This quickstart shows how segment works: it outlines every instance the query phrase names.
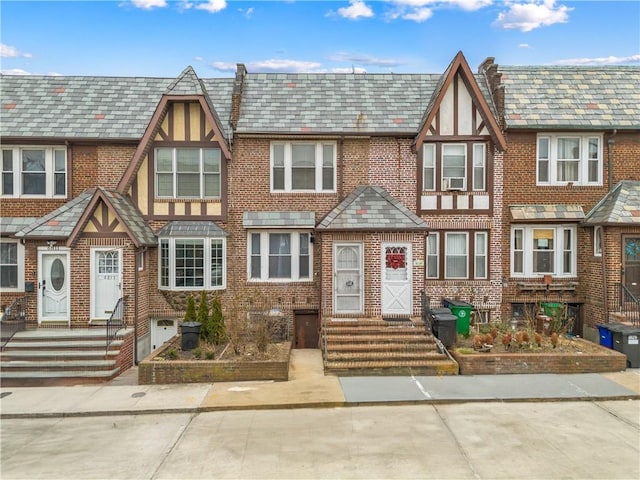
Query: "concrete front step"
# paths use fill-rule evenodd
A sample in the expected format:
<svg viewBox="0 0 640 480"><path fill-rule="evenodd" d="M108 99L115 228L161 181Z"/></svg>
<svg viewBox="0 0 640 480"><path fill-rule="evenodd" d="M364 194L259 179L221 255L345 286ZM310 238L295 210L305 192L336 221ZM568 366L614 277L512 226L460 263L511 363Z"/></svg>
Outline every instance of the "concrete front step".
<svg viewBox="0 0 640 480"><path fill-rule="evenodd" d="M325 362L325 373L330 375L343 376L395 376L418 375L428 376L443 375L458 375L459 371L457 363L450 360L396 361L391 362L383 360L371 361L333 362Z"/></svg>
<svg viewBox="0 0 640 480"><path fill-rule="evenodd" d="M426 352L398 351L379 351L341 352L329 351L326 356L327 362L375 361L381 360L392 361L415 361L420 362L424 360L444 360L448 359L447 355L436 351Z"/></svg>
<svg viewBox="0 0 640 480"><path fill-rule="evenodd" d="M87 350L106 349L106 342L104 339L100 340L59 340L49 341L44 339L35 341L33 340L23 340L15 341L12 339L6 346L3 351L28 350L46 349L50 350L57 349L68 349ZM116 339L110 344L110 348L114 347L118 347L122 345L124 341Z"/></svg>
<svg viewBox="0 0 640 480"><path fill-rule="evenodd" d="M427 352L436 351L437 349L435 342L431 341L432 342L427 342L399 343L381 343L377 344L371 343L349 343L331 344L327 346L327 350L331 352L355 352L382 351L380 352L394 351Z"/></svg>
<svg viewBox="0 0 640 480"><path fill-rule="evenodd" d="M58 371L22 372L18 371L2 372L0 379L0 386L5 387L51 386L63 386L83 384L103 383L116 377L120 371L120 367L108 370L90 371L79 370L73 371Z"/></svg>
<svg viewBox="0 0 640 480"><path fill-rule="evenodd" d="M104 349L100 350L11 350L0 353L0 361L18 361L27 359L42 360L62 360L66 359L73 360L86 360L105 359L105 356L116 358L121 351L109 349L106 353Z"/></svg>
<svg viewBox="0 0 640 480"><path fill-rule="evenodd" d="M41 372L51 370L65 371L70 370L94 371L103 370L110 370L114 368L116 364L116 360L14 360L12 361L2 361L2 374L11 371L20 371Z"/></svg>
<svg viewBox="0 0 640 480"><path fill-rule="evenodd" d="M383 335L374 335L366 334L362 335L352 334L348 334L344 335L326 335L326 339L328 344L341 343L373 343L377 344L384 343L418 343L427 342L428 336L424 334L417 335L407 334Z"/></svg>

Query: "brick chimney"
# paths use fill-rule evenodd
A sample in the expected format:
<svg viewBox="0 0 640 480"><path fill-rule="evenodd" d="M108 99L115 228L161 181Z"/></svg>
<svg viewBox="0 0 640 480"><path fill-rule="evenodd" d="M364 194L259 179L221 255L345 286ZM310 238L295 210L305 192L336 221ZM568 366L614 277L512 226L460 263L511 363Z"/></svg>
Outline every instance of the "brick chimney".
<svg viewBox="0 0 640 480"><path fill-rule="evenodd" d="M496 107L498 116L497 120L502 130L504 130L505 126L504 115L505 115L504 106L504 86L501 82L502 73L498 72L498 66L495 62L495 57L487 57L481 64L479 67L479 73L483 75L485 78L489 87L494 103Z"/></svg>
<svg viewBox="0 0 640 480"><path fill-rule="evenodd" d="M235 79L232 93L231 124L234 131L239 120L242 98L242 93L244 84L244 80L247 73L246 68L244 64L237 64Z"/></svg>

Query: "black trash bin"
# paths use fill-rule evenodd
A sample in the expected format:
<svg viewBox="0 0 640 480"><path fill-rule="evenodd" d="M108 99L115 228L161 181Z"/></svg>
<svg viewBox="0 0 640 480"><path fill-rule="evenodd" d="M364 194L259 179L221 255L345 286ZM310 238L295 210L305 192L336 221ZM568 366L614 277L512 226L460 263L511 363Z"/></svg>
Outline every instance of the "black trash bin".
<svg viewBox="0 0 640 480"><path fill-rule="evenodd" d="M458 317L452 314L443 313L435 315L433 321L433 333L442 343L446 348L453 346L456 342L457 338L456 325Z"/></svg>
<svg viewBox="0 0 640 480"><path fill-rule="evenodd" d="M186 322L181 324L181 347L183 351L191 350L199 346L199 341L201 322Z"/></svg>
<svg viewBox="0 0 640 480"><path fill-rule="evenodd" d="M614 327L609 327L612 333L613 343L614 350L624 353L627 357L627 367L632 368L640 368L640 328L618 324Z"/></svg>

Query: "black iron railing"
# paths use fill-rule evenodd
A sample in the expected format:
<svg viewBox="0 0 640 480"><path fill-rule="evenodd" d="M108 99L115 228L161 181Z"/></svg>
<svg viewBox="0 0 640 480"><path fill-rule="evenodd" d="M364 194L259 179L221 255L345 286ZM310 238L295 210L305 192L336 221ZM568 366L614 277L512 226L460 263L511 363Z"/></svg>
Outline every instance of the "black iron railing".
<svg viewBox="0 0 640 480"><path fill-rule="evenodd" d="M421 316L425 327L430 334L431 332L431 324L432 318L430 304L430 297L425 294L427 293L423 290L421 293Z"/></svg>
<svg viewBox="0 0 640 480"><path fill-rule="evenodd" d="M27 317L27 297L25 296L14 300L10 306L6 308L0 322L0 350L3 350L10 339L19 331L25 330Z"/></svg>
<svg viewBox="0 0 640 480"><path fill-rule="evenodd" d="M117 302L106 325L106 351L108 351L110 345L115 338L118 331L126 327L125 315L126 297L120 297Z"/></svg>
<svg viewBox="0 0 640 480"><path fill-rule="evenodd" d="M631 323L636 327L640 326L640 299L636 298L623 284L619 283L615 285L616 292L613 298L614 304L612 307L613 311L619 313L627 321Z"/></svg>

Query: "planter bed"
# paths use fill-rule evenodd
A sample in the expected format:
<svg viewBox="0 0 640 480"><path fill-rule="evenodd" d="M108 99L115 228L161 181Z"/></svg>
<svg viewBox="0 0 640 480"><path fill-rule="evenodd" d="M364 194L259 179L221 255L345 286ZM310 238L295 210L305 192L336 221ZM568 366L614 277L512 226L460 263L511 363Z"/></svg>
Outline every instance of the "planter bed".
<svg viewBox="0 0 640 480"><path fill-rule="evenodd" d="M622 371L626 369L626 355L617 351L600 346L582 339L574 339L573 342L584 342L584 353L570 352L557 352L531 353L514 351L504 352L498 351L502 348L497 346L490 352L459 353L454 347L450 352L459 365L459 374L464 375L509 374L542 373L593 373Z"/></svg>
<svg viewBox="0 0 640 480"><path fill-rule="evenodd" d="M279 360L167 360L162 358L168 349L175 347L172 343L168 342L153 352L138 365L138 383L142 385L153 384L208 383L218 382L267 380L280 381L288 381L289 359L291 345L287 344L286 359Z"/></svg>

